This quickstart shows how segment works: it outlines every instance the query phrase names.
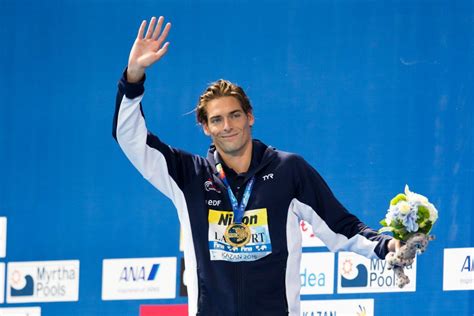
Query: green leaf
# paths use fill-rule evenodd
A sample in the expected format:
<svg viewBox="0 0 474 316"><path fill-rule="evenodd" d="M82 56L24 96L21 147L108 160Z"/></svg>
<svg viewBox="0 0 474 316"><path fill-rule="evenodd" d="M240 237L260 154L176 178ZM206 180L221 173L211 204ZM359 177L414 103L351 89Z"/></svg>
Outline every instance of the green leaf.
<svg viewBox="0 0 474 316"><path fill-rule="evenodd" d="M390 205L395 205L400 201L407 201L407 198L405 194L399 193L398 195L393 198L390 202Z"/></svg>
<svg viewBox="0 0 474 316"><path fill-rule="evenodd" d="M386 227L387 226L388 226L386 222L386 219L385 218L379 222L381 225Z"/></svg>
<svg viewBox="0 0 474 316"><path fill-rule="evenodd" d="M399 240L403 240L402 236L400 236L402 235L396 232L394 232L394 235L393 235L395 239Z"/></svg>
<svg viewBox="0 0 474 316"><path fill-rule="evenodd" d="M419 218L423 218L424 219L429 218L430 214L428 209L424 206L423 205L419 205L418 208L418 216Z"/></svg>
<svg viewBox="0 0 474 316"><path fill-rule="evenodd" d="M399 229L397 230L401 230L405 228L402 222L398 220L396 220L395 222L394 220L394 226L393 224L391 225L395 227L393 228Z"/></svg>
<svg viewBox="0 0 474 316"><path fill-rule="evenodd" d="M423 233L427 234L431 231L433 224L431 221L427 221L427 223L425 227L424 228L425 232Z"/></svg>

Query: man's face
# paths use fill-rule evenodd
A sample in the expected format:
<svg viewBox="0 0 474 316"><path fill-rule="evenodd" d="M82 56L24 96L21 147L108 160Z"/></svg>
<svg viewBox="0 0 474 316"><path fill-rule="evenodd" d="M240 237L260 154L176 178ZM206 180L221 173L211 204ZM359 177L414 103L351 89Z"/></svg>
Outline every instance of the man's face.
<svg viewBox="0 0 474 316"><path fill-rule="evenodd" d="M219 153L224 153L230 155L237 155L243 153L244 149L251 144L251 127L255 121L252 112L245 114L238 99L230 96L226 96L211 100L206 106L207 118L207 123L203 124L204 133L211 137Z"/></svg>

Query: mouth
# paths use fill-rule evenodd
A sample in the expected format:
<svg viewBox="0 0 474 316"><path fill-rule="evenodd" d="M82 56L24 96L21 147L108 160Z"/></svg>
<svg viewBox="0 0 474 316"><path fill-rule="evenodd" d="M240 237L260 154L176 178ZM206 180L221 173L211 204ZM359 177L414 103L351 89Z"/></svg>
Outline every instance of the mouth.
<svg viewBox="0 0 474 316"><path fill-rule="evenodd" d="M221 138L225 140L229 140L234 138L238 136L238 133L234 133L236 134L225 135L221 135Z"/></svg>

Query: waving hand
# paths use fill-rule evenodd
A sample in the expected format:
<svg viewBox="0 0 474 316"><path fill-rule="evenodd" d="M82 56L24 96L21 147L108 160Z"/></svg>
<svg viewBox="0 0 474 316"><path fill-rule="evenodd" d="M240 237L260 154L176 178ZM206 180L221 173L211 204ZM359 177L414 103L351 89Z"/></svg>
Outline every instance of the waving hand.
<svg viewBox="0 0 474 316"><path fill-rule="evenodd" d="M163 30L162 29L164 18L161 16L157 21L156 17L152 17L149 24L146 34L145 35L145 30L147 22L146 20L142 21L138 33L137 37L130 52L127 73L127 81L132 83L141 80L145 72L145 69L159 60L167 51L170 42L165 42L166 38L171 27L171 23L166 24Z"/></svg>

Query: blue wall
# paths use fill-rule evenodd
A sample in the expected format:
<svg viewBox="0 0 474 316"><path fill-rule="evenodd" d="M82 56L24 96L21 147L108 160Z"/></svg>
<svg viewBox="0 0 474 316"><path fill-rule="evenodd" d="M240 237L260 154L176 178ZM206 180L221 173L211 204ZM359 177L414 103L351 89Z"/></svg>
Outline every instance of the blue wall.
<svg viewBox="0 0 474 316"><path fill-rule="evenodd" d="M319 170L343 204L372 227L378 228L390 198L408 183L413 190L428 195L441 213L433 232L437 238L418 262L417 292L400 294L318 295L314 299L373 297L376 301L376 315L469 315L474 312L473 291L443 292L443 248L473 247L474 169L473 163L474 5L472 1L204 1L73 1L28 1L0 0L0 96L0 215L8 217L8 237L7 256L0 262L79 259L81 263L80 298L76 303L4 304L0 306L42 306L43 315L138 315L138 305L146 303L184 303L186 299L101 302L101 259L179 256L179 224L172 204L141 177L127 160L111 136L111 124L117 82L124 68L140 21L154 15L163 15L173 23L168 54L148 74L145 110L149 128L168 143L195 153L205 154L209 141L196 124L193 114L187 115L208 83L222 77L237 82L245 88L255 108L256 123L253 136L281 149L300 153Z"/></svg>

